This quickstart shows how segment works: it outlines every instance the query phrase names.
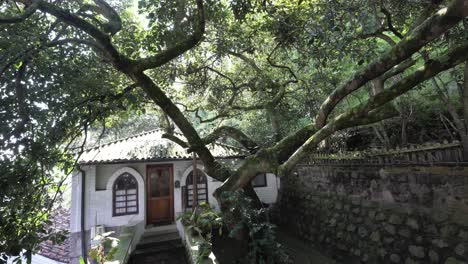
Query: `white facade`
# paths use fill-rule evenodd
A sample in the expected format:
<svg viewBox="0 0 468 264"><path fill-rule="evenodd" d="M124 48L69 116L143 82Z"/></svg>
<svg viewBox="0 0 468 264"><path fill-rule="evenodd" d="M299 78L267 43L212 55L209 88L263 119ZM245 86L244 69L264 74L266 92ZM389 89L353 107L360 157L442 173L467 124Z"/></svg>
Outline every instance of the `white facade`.
<svg viewBox="0 0 468 264"><path fill-rule="evenodd" d="M174 182L180 181L180 188L174 188L174 213L175 217L182 212L182 198L181 187L185 185L187 175L193 170L193 162L189 160L177 160L179 161L161 162L113 164L102 164L81 166L81 169L85 171L85 230L89 230L94 226L103 225L106 227L114 227L140 223L146 223L146 170L148 165L167 164L173 164L173 172ZM138 214L119 216L113 216L113 198L112 187L116 178L126 172L134 176L138 184ZM73 174L72 185L71 231L71 233L81 232L81 185L82 177L80 172ZM275 202L277 198L279 185L279 179L273 174L267 173L267 186L255 188L260 199L263 203L270 204ZM221 182L215 180L207 175L208 200L210 205L216 208L219 208L216 200L213 195L214 190L221 185ZM235 160L227 160L224 162L234 163L238 164L239 162ZM203 170L203 165L197 165L198 168Z"/></svg>
<svg viewBox="0 0 468 264"><path fill-rule="evenodd" d="M67 263L57 261L37 254L33 254L31 260L31 264L65 264ZM7 264L11 264L15 263L12 261L16 258L10 258L7 260ZM25 258L22 258L22 263L27 263Z"/></svg>

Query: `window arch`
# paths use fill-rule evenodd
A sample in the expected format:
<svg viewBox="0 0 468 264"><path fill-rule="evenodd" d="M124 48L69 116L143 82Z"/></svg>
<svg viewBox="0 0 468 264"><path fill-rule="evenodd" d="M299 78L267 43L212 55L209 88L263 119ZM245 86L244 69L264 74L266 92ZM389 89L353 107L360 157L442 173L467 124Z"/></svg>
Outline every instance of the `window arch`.
<svg viewBox="0 0 468 264"><path fill-rule="evenodd" d="M138 185L137 181L134 176L129 173L125 172L118 177L115 181L113 187L113 216L120 216L125 215L138 214Z"/></svg>
<svg viewBox="0 0 468 264"><path fill-rule="evenodd" d="M202 170L198 169L197 170L197 194L198 198L197 200L197 204L204 202L208 203L208 189L207 178L205 174ZM186 199L185 204L187 208L191 208L194 200L193 185L193 170L187 175L186 180L185 189L186 193L185 197Z"/></svg>

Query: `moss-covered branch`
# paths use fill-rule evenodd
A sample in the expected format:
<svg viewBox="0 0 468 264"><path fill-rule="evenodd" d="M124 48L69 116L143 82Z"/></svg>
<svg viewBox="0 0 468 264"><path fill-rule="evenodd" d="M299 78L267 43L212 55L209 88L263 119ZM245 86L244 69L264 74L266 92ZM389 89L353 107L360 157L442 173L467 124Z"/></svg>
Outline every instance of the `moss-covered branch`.
<svg viewBox="0 0 468 264"><path fill-rule="evenodd" d="M186 39L154 56L138 60L136 64L136 71L145 71L143 70L159 67L167 63L173 59L179 56L196 46L201 40L204 34L205 30L205 16L204 11L203 0L196 0L197 8L197 19L194 30L193 34L189 35Z"/></svg>
<svg viewBox="0 0 468 264"><path fill-rule="evenodd" d="M209 144L214 142L220 138L221 137L229 137L237 141L238 142L252 153L256 152L258 149L258 144L240 130L236 128L228 126L221 126L205 137L203 140L205 144Z"/></svg>
<svg viewBox="0 0 468 264"><path fill-rule="evenodd" d="M37 1L31 1L33 2L27 4L26 7L21 14L15 16L5 17L0 17L0 24L5 24L18 23L23 21L29 17L36 12L37 8L38 10L39 2Z"/></svg>
<svg viewBox="0 0 468 264"><path fill-rule="evenodd" d="M332 92L321 106L316 118L316 125L318 129L325 125L328 116L339 102L348 95L361 87L370 80L377 78L396 65L407 59L425 45L436 38L460 22L464 17L468 15L468 0L453 0L447 8L442 9L422 23L412 31L402 40L388 51L362 70L357 72L354 76Z"/></svg>

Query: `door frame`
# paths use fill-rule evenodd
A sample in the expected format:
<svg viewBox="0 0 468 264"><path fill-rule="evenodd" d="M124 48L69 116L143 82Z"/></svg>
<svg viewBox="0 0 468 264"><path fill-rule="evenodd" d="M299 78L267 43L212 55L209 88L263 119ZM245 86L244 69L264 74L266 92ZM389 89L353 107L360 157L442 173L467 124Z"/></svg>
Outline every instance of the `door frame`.
<svg viewBox="0 0 468 264"><path fill-rule="evenodd" d="M160 168L162 167L169 168L170 182L170 186L169 190L171 198L170 199L170 218L171 216L170 222L171 224L175 222L174 201L174 164L172 163L166 163L164 164L150 164L146 165L146 173L145 186L146 184L145 193L145 200L146 204L145 208L146 214L146 225L154 225L154 223L149 223L150 219L149 214L149 210L148 208L150 205L149 201L150 197L150 184L149 169L152 168Z"/></svg>

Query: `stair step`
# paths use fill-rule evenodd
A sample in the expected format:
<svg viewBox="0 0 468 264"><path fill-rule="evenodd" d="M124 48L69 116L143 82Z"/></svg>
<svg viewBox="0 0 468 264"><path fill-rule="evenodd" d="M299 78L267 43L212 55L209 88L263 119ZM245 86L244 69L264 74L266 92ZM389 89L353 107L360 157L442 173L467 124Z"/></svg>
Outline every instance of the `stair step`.
<svg viewBox="0 0 468 264"><path fill-rule="evenodd" d="M154 246L137 249L131 253L134 256L138 256L143 255L160 253L168 251L173 251L180 250L184 248L184 246L181 241L168 241L165 243L159 244ZM183 250L180 252L184 252Z"/></svg>
<svg viewBox="0 0 468 264"><path fill-rule="evenodd" d="M154 236L149 236L145 237L138 243L136 248L138 249L145 248L171 242L181 242L181 239L178 232L173 232L162 235Z"/></svg>
<svg viewBox="0 0 468 264"><path fill-rule="evenodd" d="M146 230L142 236L142 239L144 239L148 237L159 236L168 235L166 234L174 233L178 233L178 230L174 227L175 228L161 229L152 229Z"/></svg>

